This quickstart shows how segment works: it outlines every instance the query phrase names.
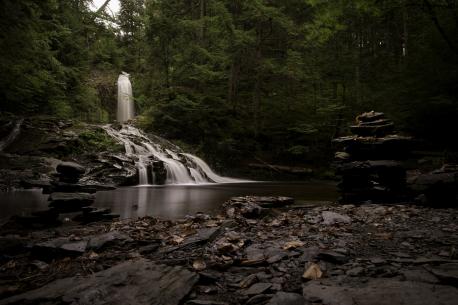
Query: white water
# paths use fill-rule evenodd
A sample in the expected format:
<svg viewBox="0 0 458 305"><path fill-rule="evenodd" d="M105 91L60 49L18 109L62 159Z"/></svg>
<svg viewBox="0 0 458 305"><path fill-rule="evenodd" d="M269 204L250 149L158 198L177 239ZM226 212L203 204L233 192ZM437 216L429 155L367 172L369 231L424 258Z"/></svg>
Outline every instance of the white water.
<svg viewBox="0 0 458 305"><path fill-rule="evenodd" d="M117 85L118 83L118 94L117 117L117 121L122 123L134 118L134 107L132 91L131 83L129 79L129 74L123 72L119 75Z"/></svg>
<svg viewBox="0 0 458 305"><path fill-rule="evenodd" d="M23 122L23 119L21 119L17 121L14 127L8 136L7 136L2 140L0 142L0 152L2 151L16 139L20 132L20 128Z"/></svg>
<svg viewBox="0 0 458 305"><path fill-rule="evenodd" d="M140 130L130 125L124 124L120 130L116 130L109 125L104 126L105 131L112 137L125 147L126 156L134 159L139 175L139 185L156 184L156 176L153 170L153 160L162 161L167 172L165 184L200 184L216 182L217 183L228 183L243 182L239 180L220 176L213 172L209 166L202 159L190 154L183 153L180 148L173 145L168 145L168 148L164 148L150 139ZM148 170L152 171L151 176L153 181L149 181L148 176Z"/></svg>
<svg viewBox="0 0 458 305"><path fill-rule="evenodd" d="M241 182L241 180L225 177L220 176L213 172L212 170L206 162L196 156L190 154L184 153L182 154L184 155L193 161L205 174L211 181L218 183L228 183Z"/></svg>

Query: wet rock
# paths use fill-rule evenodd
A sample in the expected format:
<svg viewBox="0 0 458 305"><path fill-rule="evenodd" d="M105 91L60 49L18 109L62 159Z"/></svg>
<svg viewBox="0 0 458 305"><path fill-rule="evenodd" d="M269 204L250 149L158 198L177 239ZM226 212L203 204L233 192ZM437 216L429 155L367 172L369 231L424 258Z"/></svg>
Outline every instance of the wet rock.
<svg viewBox="0 0 458 305"><path fill-rule="evenodd" d="M328 225L333 225L342 223L343 224L347 224L351 223L351 219L349 216L340 214L330 211L324 211L322 212L323 224Z"/></svg>
<svg viewBox="0 0 458 305"><path fill-rule="evenodd" d="M59 212L74 212L81 211L81 208L91 205L95 199L95 197L93 194L83 193L63 193L57 192L59 193L52 193L48 200L51 202L48 204Z"/></svg>
<svg viewBox="0 0 458 305"><path fill-rule="evenodd" d="M294 198L288 197L283 197L279 196L281 197L251 197L255 203L263 208L276 208L285 207L283 206L294 204Z"/></svg>
<svg viewBox="0 0 458 305"><path fill-rule="evenodd" d="M277 292L267 304L268 305L306 305L305 300L303 296L299 294L295 293L279 292Z"/></svg>
<svg viewBox="0 0 458 305"><path fill-rule="evenodd" d="M149 305L153 304L162 305L178 305L189 292L198 279L196 274L178 266L173 267L162 265L157 265L148 260L140 259L136 261L128 261L88 277L74 277L57 280L38 289L5 299L0 301L0 305L15 304L64 304L62 303L85 305L120 304L141 305Z"/></svg>
<svg viewBox="0 0 458 305"><path fill-rule="evenodd" d="M356 305L360 304L369 305L383 305L404 304L431 305L450 304L458 298L458 289L448 286L441 286L422 283L414 283L406 281L401 282L393 279L370 279L368 282L357 287L353 287L349 285L338 285L331 282L321 283L315 281L307 283L303 289L303 295L308 300L319 300L323 303L329 305Z"/></svg>
<svg viewBox="0 0 458 305"><path fill-rule="evenodd" d="M54 192L59 192L70 193L75 192L90 193L92 194L97 192L98 188L95 186L76 183L58 182L53 182L50 189Z"/></svg>
<svg viewBox="0 0 458 305"><path fill-rule="evenodd" d="M88 244L87 240L76 241L72 241L68 238L59 238L36 244L32 248L33 256L37 257L45 261L49 261L55 258L70 257L80 256L85 253Z"/></svg>
<svg viewBox="0 0 458 305"><path fill-rule="evenodd" d="M87 244L87 249L92 250L98 250L104 247L109 246L116 242L132 242L133 240L127 235L118 231L112 231L110 232L90 237L89 236L89 240Z"/></svg>
<svg viewBox="0 0 458 305"><path fill-rule="evenodd" d="M84 167L74 162L63 162L59 164L58 164L56 168L56 170L59 174L62 181L69 182L77 182L79 179L85 172L86 171Z"/></svg>
<svg viewBox="0 0 458 305"><path fill-rule="evenodd" d="M256 283L254 284L246 290L243 291L243 294L246 295L256 295L261 294L269 290L272 285L271 283Z"/></svg>

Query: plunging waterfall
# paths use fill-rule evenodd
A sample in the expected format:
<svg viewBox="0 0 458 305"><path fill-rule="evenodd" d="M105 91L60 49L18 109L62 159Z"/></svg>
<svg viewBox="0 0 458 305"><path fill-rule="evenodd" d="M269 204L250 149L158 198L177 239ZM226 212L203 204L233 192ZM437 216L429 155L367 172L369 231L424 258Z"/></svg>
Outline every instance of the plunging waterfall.
<svg viewBox="0 0 458 305"><path fill-rule="evenodd" d="M213 172L207 163L201 159L191 154L184 153L179 147L163 139L153 141L145 134L140 130L128 124L123 124L121 130L116 130L110 125L104 126L105 131L118 142L124 146L126 155L134 161L138 171L139 181L139 185L156 184L193 184L216 183L229 183L242 182L244 181L220 176Z"/></svg>
<svg viewBox="0 0 458 305"><path fill-rule="evenodd" d="M118 86L118 95L117 116L117 120L122 123L134 118L134 108L132 90L131 84L129 78L129 74L123 72L119 75L117 84Z"/></svg>

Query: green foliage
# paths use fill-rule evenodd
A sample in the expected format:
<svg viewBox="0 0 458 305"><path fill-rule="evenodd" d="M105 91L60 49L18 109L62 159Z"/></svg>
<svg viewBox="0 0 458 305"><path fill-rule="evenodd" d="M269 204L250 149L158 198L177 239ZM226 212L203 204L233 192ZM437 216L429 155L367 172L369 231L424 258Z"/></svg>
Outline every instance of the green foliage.
<svg viewBox="0 0 458 305"><path fill-rule="evenodd" d="M116 152L120 152L124 151L124 147L118 143L114 141L112 137L111 137L104 131L100 129L94 130L86 130L79 134L78 141L78 146L77 151L84 152L90 151L93 152L101 152L105 151Z"/></svg>
<svg viewBox="0 0 458 305"><path fill-rule="evenodd" d="M121 70L131 73L139 126L196 147L204 156L231 164L259 156L269 162L302 163L319 160L327 161L331 155L330 139L346 132L346 122L351 121L358 112L372 110L384 111L403 129L446 149L456 149L456 143L447 139L448 131L456 129L458 68L457 8L452 1L427 0L423 1L407 0L283 0L120 0L121 11L113 17L107 11L96 14L89 9L89 0L3 0L0 5L0 110L22 113L42 113L94 122L108 122L114 119L116 106L116 78Z"/></svg>

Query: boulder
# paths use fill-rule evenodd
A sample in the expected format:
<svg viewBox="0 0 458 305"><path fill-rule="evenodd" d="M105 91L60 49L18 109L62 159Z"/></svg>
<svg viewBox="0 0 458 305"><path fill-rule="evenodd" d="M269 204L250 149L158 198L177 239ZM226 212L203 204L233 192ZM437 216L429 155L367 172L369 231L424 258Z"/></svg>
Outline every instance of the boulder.
<svg viewBox="0 0 458 305"><path fill-rule="evenodd" d="M57 165L56 170L59 174L62 181L73 182L77 182L81 176L85 173L85 168L82 166L74 162L62 162Z"/></svg>

